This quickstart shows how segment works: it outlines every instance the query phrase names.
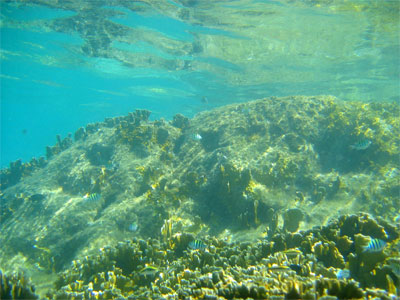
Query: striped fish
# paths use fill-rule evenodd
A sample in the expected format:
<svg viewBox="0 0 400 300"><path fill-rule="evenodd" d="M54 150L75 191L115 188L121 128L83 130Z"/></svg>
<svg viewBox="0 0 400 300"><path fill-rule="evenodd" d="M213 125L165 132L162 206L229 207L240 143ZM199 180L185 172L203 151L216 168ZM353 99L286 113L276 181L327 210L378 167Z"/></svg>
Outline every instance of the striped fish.
<svg viewBox="0 0 400 300"><path fill-rule="evenodd" d="M191 241L188 245L189 248L195 250L203 250L207 247L206 244L205 244L200 240L196 240L198 239Z"/></svg>
<svg viewBox="0 0 400 300"><path fill-rule="evenodd" d="M372 143L371 141L367 139L363 139L354 144L350 146L351 149L356 150L366 150Z"/></svg>
<svg viewBox="0 0 400 300"><path fill-rule="evenodd" d="M378 239L371 239L371 240L367 246L363 247L363 251L361 252L380 252L385 248L386 244L387 243L382 240Z"/></svg>
<svg viewBox="0 0 400 300"><path fill-rule="evenodd" d="M101 198L101 195L97 193L94 193L90 194L86 194L83 198L85 202L90 203L94 203L98 202Z"/></svg>
<svg viewBox="0 0 400 300"><path fill-rule="evenodd" d="M147 266L146 266L139 271L139 273L145 277L152 277L156 276L159 271L160 273L160 271L157 267L149 265Z"/></svg>
<svg viewBox="0 0 400 300"><path fill-rule="evenodd" d="M347 269L339 269L336 273L336 275L337 279L342 280L349 279L350 277L350 271Z"/></svg>

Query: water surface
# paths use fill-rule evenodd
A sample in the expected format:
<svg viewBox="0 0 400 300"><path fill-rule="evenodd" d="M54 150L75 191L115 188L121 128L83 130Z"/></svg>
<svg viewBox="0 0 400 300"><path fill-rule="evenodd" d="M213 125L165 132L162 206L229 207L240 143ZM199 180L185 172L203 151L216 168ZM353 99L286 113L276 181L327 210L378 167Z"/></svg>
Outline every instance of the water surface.
<svg viewBox="0 0 400 300"><path fill-rule="evenodd" d="M192 0L118 1L73 1L53 3L46 1L1 1L1 167L7 166L9 162L21 158L25 161L44 154L45 146L55 144L55 134L65 135L88 123L101 121L105 118L124 114L137 108L152 110L152 118L170 118L178 112L190 117L198 112L234 102L241 102L270 96L330 94L347 101L398 101L399 87L399 1L300 1L278 0L198 1Z"/></svg>

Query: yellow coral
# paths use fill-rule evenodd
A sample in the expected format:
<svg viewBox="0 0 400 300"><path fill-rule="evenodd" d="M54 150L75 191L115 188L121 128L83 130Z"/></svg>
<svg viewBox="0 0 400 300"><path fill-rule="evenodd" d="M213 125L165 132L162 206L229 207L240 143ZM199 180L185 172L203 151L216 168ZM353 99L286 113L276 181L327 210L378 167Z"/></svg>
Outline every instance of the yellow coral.
<svg viewBox="0 0 400 300"><path fill-rule="evenodd" d="M257 184L252 180L250 180L248 185L247 186L245 190L247 191L245 192L253 193L254 189L255 188Z"/></svg>

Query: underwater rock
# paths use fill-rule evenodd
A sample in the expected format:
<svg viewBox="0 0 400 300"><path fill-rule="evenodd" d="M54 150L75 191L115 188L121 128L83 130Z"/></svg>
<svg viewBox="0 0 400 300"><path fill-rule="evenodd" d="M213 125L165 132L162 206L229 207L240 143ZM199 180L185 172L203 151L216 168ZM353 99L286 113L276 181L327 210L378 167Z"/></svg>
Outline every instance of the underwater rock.
<svg viewBox="0 0 400 300"><path fill-rule="evenodd" d="M293 133L290 133L285 135L283 140L288 146L290 151L294 152L298 152L301 151L302 144L303 146L305 142L305 140L304 139L298 136Z"/></svg>
<svg viewBox="0 0 400 300"><path fill-rule="evenodd" d="M252 215L250 222L254 222L254 202L250 199L245 199L243 195L250 181L251 177L250 171L247 169L239 170L232 164L228 162L227 163L215 166L207 177L206 183L200 187L199 193L197 188L190 188L190 193L193 193L193 196L199 209L199 214L204 221L210 218L210 207L213 207L213 213L220 214L225 214L226 217L223 221L227 227L231 224L241 225L236 223L239 216L247 213ZM195 183L201 184L201 178L195 180Z"/></svg>
<svg viewBox="0 0 400 300"><path fill-rule="evenodd" d="M338 221L342 223L342 226L340 228L340 235L346 235L353 238L355 234L361 234L381 239L386 239L387 235L383 226L379 225L377 221L367 214L362 214L360 215L342 216L340 220Z"/></svg>
<svg viewBox="0 0 400 300"><path fill-rule="evenodd" d="M313 245L312 250L313 252L316 256L319 261L323 262L325 267L345 268L345 263L344 258L336 247L335 243L331 241L327 243L319 242Z"/></svg>
<svg viewBox="0 0 400 300"><path fill-rule="evenodd" d="M63 151L70 147L71 146L73 142L71 136L72 136L71 133L68 133L67 137L66 137L63 139L62 140L60 135L56 135L57 143L56 145Z"/></svg>
<svg viewBox="0 0 400 300"><path fill-rule="evenodd" d="M15 184L21 179L23 171L23 165L21 160L16 160L18 161L12 162L10 163L10 167L7 169L2 169L0 173L0 184L1 190L3 190Z"/></svg>
<svg viewBox="0 0 400 300"><path fill-rule="evenodd" d="M45 167L47 163L46 159L42 155L39 159L33 157L30 162L24 163L20 160L15 161L10 163L10 168L5 168L0 170L0 193L7 188L12 186L18 183L22 178L27 177L33 173L34 171Z"/></svg>
<svg viewBox="0 0 400 300"><path fill-rule="evenodd" d="M46 149L46 157L48 160L52 158L54 156L69 148L72 144L71 134L69 133L67 137L63 139L62 140L60 135L56 135L56 139L57 141L55 145L53 146L47 146Z"/></svg>
<svg viewBox="0 0 400 300"><path fill-rule="evenodd" d="M221 133L216 130L209 130L205 131L202 131L200 132L201 140L200 140L203 147L207 152L210 152L220 147L220 137Z"/></svg>
<svg viewBox="0 0 400 300"><path fill-rule="evenodd" d="M107 127L111 128L115 125L117 124L116 119L114 118L106 118L105 117L104 122L106 126Z"/></svg>
<svg viewBox="0 0 400 300"><path fill-rule="evenodd" d="M134 113L131 113L126 116L121 116L110 118L105 118L104 121L104 125L109 128L111 128L115 127L122 122L133 122L134 117L131 115Z"/></svg>
<svg viewBox="0 0 400 300"><path fill-rule="evenodd" d="M55 154L60 153L57 150L59 149L50 146L46 146L46 156L47 160L51 159Z"/></svg>
<svg viewBox="0 0 400 300"><path fill-rule="evenodd" d="M344 255L348 255L351 251L355 249L354 245L354 241L351 240L348 236L344 235L337 238L336 245L339 251Z"/></svg>
<svg viewBox="0 0 400 300"><path fill-rule="evenodd" d="M322 200L326 198L328 200L332 199L339 191L341 182L339 175L335 172L331 172L333 173L320 174L314 178L314 185L312 193L312 197L311 201L318 204Z"/></svg>
<svg viewBox="0 0 400 300"><path fill-rule="evenodd" d="M155 136L155 130L153 124L149 125L140 125L140 120L138 124L134 123L128 123L124 121L119 124L117 128L117 135L120 141L124 143L129 145L132 151L140 157L144 158L148 156L152 150L151 147L153 143L153 136Z"/></svg>
<svg viewBox="0 0 400 300"><path fill-rule="evenodd" d="M96 144L91 145L89 149L86 152L86 156L90 162L92 164L96 166L105 165L109 164L109 163L114 152L114 150L112 146L110 146L98 143L94 143Z"/></svg>
<svg viewBox="0 0 400 300"><path fill-rule="evenodd" d="M189 119L181 114L175 114L171 123L174 127L182 129L188 128L190 123Z"/></svg>
<svg viewBox="0 0 400 300"><path fill-rule="evenodd" d="M160 128L157 129L156 138L158 143L162 145L163 144L167 141L169 134L168 130L160 127Z"/></svg>
<svg viewBox="0 0 400 300"><path fill-rule="evenodd" d="M316 285L316 290L319 294L324 290L326 290L327 294L331 296L331 295L337 297L337 299L364 299L366 293L359 287L355 281L346 282L337 280L331 280L324 278L317 280Z"/></svg>
<svg viewBox="0 0 400 300"><path fill-rule="evenodd" d="M87 133L84 127L80 127L74 134L74 140L77 141L78 141L86 137L87 135Z"/></svg>
<svg viewBox="0 0 400 300"><path fill-rule="evenodd" d="M295 232L298 230L300 223L304 218L304 214L302 210L298 208L293 208L286 210L284 214L284 225L283 229L288 231L291 232Z"/></svg>
<svg viewBox="0 0 400 300"><path fill-rule="evenodd" d="M98 131L102 125L100 122L95 122L97 123L90 123L86 125L85 129L86 133L92 134Z"/></svg>
<svg viewBox="0 0 400 300"><path fill-rule="evenodd" d="M147 122L151 113L151 112L147 110L142 110L138 109L134 112L129 114L130 118L131 116L131 121L133 122L135 126L139 126L141 123L142 122Z"/></svg>

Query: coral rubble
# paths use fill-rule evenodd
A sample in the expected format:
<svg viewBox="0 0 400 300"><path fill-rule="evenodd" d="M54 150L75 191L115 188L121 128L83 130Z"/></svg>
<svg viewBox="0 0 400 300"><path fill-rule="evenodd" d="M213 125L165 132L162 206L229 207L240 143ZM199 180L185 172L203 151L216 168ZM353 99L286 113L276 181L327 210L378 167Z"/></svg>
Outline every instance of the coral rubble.
<svg viewBox="0 0 400 300"><path fill-rule="evenodd" d="M229 243L223 240L209 237L205 238L206 250L189 250L188 243L194 237L176 233L172 238L172 244L153 239L142 240L134 239L118 243L115 247L103 247L97 255L86 257L81 261L74 261L71 267L61 273L56 283L56 289L48 295L52 299L90 299L94 297L101 299L139 299L149 297L153 299L203 299L207 298L224 299L268 299L272 297L279 299L317 299L331 296L340 299L364 299L370 297L379 297L390 300L391 295L386 291L394 281L398 284L398 278L390 272L384 256L377 260L366 271L363 266L366 261L362 253L350 254L344 248L342 254L336 246L337 241L340 237L340 229L347 226L347 219L369 219L372 227L379 224L365 215L353 216L344 216L319 230L314 229L297 234L296 239L292 233L284 233L274 236L273 241L261 240L253 242L237 242ZM350 263L351 277L336 279L336 271L345 267L346 261ZM284 241L281 249L275 249L274 244L277 239ZM369 279L371 271L377 272L375 278ZM357 233L353 238L352 243L357 243ZM390 242L399 241L398 235ZM357 266L352 265L357 260Z"/></svg>

